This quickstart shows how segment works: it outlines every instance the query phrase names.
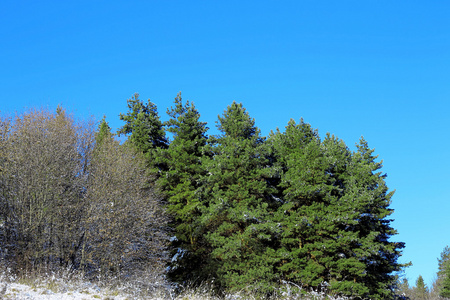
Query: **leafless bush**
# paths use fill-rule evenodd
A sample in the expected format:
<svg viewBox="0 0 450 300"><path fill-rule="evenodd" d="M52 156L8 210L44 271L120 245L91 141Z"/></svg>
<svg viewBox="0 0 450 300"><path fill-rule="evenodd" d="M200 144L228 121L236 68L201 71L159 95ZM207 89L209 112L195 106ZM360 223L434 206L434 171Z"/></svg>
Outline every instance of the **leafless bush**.
<svg viewBox="0 0 450 300"><path fill-rule="evenodd" d="M160 198L147 172L144 159L132 149L125 145L121 145L111 137L96 146L89 168L89 177L86 198L87 202L86 211L83 220L83 233L85 237L81 253L81 265L85 270L99 272L103 275L108 273L130 277L137 273L152 270L156 273L161 273L165 262L166 240L165 232L166 220Z"/></svg>
<svg viewBox="0 0 450 300"><path fill-rule="evenodd" d="M146 170L145 160L125 145L121 145L111 136L100 144L96 144L94 122L79 122L59 107L56 113L43 110L34 110L18 115L13 119L4 117L0 119L0 259L15 272L28 274L34 272L36 276L61 269L82 270L91 280L98 276L138 277L145 273L162 276L166 256L165 241L166 219L158 193Z"/></svg>
<svg viewBox="0 0 450 300"><path fill-rule="evenodd" d="M93 142L90 124L76 123L73 118L60 109L56 115L44 110L33 110L16 117L13 121L3 119L1 123L2 133L1 143L2 153L2 169L0 183L1 206L0 210L1 236L4 251L3 256L13 263L13 268L27 270L41 264L50 265L66 265L74 263L75 255L82 240L80 229L80 222L85 208L83 193L85 178L86 155Z"/></svg>

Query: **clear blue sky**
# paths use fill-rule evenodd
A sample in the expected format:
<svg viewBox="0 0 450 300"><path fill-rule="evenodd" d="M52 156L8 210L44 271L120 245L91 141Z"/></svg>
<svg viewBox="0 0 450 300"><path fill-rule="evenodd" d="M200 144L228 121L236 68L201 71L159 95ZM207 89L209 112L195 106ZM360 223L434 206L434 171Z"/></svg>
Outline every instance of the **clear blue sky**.
<svg viewBox="0 0 450 300"><path fill-rule="evenodd" d="M117 114L127 111L126 100L138 91L144 100L149 98L156 104L163 119L177 92L182 91L183 98L193 101L214 134L216 117L234 100L242 102L265 135L277 127L284 128L291 117L298 120L302 117L324 136L328 132L337 135L352 148L362 134L384 162L388 186L396 191L392 205L395 210L393 226L400 232L394 240L407 242L401 262L413 261L413 265L405 273L412 284L420 273L430 286L437 270L437 257L450 240L450 187L448 171L450 167L449 103L450 91L450 3L445 1L106 1L14 1L0 1L0 112L11 114L26 107L44 106L54 110L59 103L82 118L93 115L99 120L104 114L113 128L122 126Z"/></svg>

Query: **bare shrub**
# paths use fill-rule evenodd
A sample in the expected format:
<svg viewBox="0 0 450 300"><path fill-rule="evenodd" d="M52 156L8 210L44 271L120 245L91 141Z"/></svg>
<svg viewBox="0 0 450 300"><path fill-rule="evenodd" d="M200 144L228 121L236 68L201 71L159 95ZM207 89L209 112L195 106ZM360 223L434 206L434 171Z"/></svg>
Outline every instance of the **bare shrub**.
<svg viewBox="0 0 450 300"><path fill-rule="evenodd" d="M3 257L9 261L15 269L29 270L39 265L52 265L65 266L74 264L77 252L83 238L80 226L85 206L83 193L86 182L85 169L89 151L93 141L91 123L76 123L72 117L59 108L56 115L44 110L33 110L18 116L13 120L1 119L2 134L1 138L2 160L0 187L1 204L0 209L1 236L3 247Z"/></svg>

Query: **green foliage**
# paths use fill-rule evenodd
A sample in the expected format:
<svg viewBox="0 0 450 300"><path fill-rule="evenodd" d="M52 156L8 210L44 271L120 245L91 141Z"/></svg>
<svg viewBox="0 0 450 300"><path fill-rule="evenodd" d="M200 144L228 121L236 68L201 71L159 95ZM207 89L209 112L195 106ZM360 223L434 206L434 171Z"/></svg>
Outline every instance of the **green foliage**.
<svg viewBox="0 0 450 300"><path fill-rule="evenodd" d="M441 253L441 256L442 257L438 258L438 264L439 270L437 276L438 274L438 280L439 295L442 297L446 298L450 298L450 247L446 246Z"/></svg>
<svg viewBox="0 0 450 300"><path fill-rule="evenodd" d="M446 269L443 275L444 275L442 282L440 293L439 293L441 297L448 298L450 298L450 268L446 268Z"/></svg>
<svg viewBox="0 0 450 300"><path fill-rule="evenodd" d="M166 167L158 182L166 195L167 209L173 219L171 223L176 239L172 241L172 256L176 258L172 262L169 274L174 281L182 281L201 276L202 254L202 241L203 237L198 222L200 214L200 198L196 192L199 187L200 177L206 173L202 164L203 149L207 141L207 130L206 123L199 121L200 116L193 103L182 103L181 93L174 100L174 106L167 110L170 120L164 123L168 132L173 133L173 139L167 149L161 149L158 153L157 160Z"/></svg>
<svg viewBox="0 0 450 300"><path fill-rule="evenodd" d="M356 223L348 229L358 234L357 247L353 249L357 259L366 266L361 280L369 289L370 298L387 298L395 285L395 277L393 273L401 270L405 266L397 262L405 243L392 242L388 240L398 233L390 225L392 220L387 218L394 212L389 207L394 192L389 192L385 182L386 175L379 171L382 166L382 162L376 162L377 156L373 155L374 150L369 148L367 143L362 137L357 147L357 152L353 153L351 163L349 167L349 177L346 192L350 196L347 200L353 202L351 210L358 213L353 217Z"/></svg>
<svg viewBox="0 0 450 300"><path fill-rule="evenodd" d="M207 173L203 180L202 193L204 208L202 212L202 225L207 233L205 237L211 248L208 270L212 276L216 277L218 284L228 289L235 290L246 289L252 286L262 292L267 292L275 278L273 263L274 252L271 247L276 229L271 219L270 199L269 195L271 191L266 181L267 149L254 122L241 104L233 102L219 119L217 126L221 133L212 149L214 156L205 161Z"/></svg>
<svg viewBox="0 0 450 300"><path fill-rule="evenodd" d="M444 273L450 266L449 264L450 260L450 247L448 246L446 246L441 253L441 257L439 258L438 259L438 266L439 270L438 272L438 276Z"/></svg>
<svg viewBox="0 0 450 300"><path fill-rule="evenodd" d="M416 282L416 285L414 293L415 295L414 299L420 300L424 300L427 299L428 291L428 289L425 283L424 282L423 278L420 274Z"/></svg>
<svg viewBox="0 0 450 300"><path fill-rule="evenodd" d="M162 167L154 162L156 150L160 148L164 149L167 148L168 144L162 122L161 122L158 114L156 105L149 100L144 104L142 100L139 99L139 95L137 92L132 98L127 100L128 111L127 114L120 114L120 119L126 123L118 130L118 134L122 134L129 135L128 140L136 150L144 154L149 162L151 166Z"/></svg>
<svg viewBox="0 0 450 300"><path fill-rule="evenodd" d="M269 140L274 147L275 167L279 175L279 188L282 192L283 203L278 209L275 219L282 227L281 247L277 250L278 256L278 269L282 277L306 286L318 289L326 281L330 290L350 296L364 295L374 299L385 299L391 295L395 282L392 272L399 271L402 266L396 262L403 244L390 242L389 238L396 233L390 226L390 220L385 218L393 212L388 207L393 193L389 193L384 181L385 176L378 171L381 167L363 139L357 144L358 151L352 154L342 141L329 135L321 143L316 131L302 121L298 125L291 119L284 133L277 132L272 134Z"/></svg>
<svg viewBox="0 0 450 300"><path fill-rule="evenodd" d="M277 250L280 261L279 270L285 278L295 282L300 282L307 287L318 287L325 279L325 248L324 239L327 235L326 231L332 227L332 223L326 221L327 209L330 199L330 191L326 183L326 161L316 133L311 129L309 125L302 122L297 125L292 119L286 128L285 134L278 131L270 139L276 152L277 167L281 170L279 187L282 191L283 197L283 203L278 210L274 220L282 227L281 242L281 247Z"/></svg>
<svg viewBox="0 0 450 300"><path fill-rule="evenodd" d="M31 114L14 122L0 120L0 222L6 229L0 231L1 245L12 245L7 254L30 265L54 260L74 266L91 273L98 268L103 273L130 274L142 267L159 269L166 256L166 231L169 226L173 236L168 250L173 259L169 264L169 277L177 283L198 282L214 279L214 285L219 291L251 293L261 296L274 296L286 282L298 287L363 299L391 299L398 284L395 274L405 266L397 261L405 244L389 241L397 233L391 226L391 201L393 194L385 184L386 175L381 172L382 164L363 137L356 146L356 151L351 151L343 141L328 133L322 141L316 130L302 120L298 123L290 119L283 133L278 129L265 139L242 104L234 102L218 117L217 127L221 134L208 138L206 123L200 121L200 115L192 102L183 102L180 94L175 98L174 105L166 111L170 118L167 122L161 123L155 103L148 101L145 105L136 93L127 103L128 112L119 116L125 123L117 132L129 136L124 145L116 141L105 118L100 122L97 132L77 126L61 107L55 115ZM449 248L445 248L439 260L439 281L442 296L449 296L450 285ZM422 278L415 289L409 289L406 281L402 288L409 293L428 295ZM171 218L168 222L161 205L162 199ZM165 130L173 137L169 144Z"/></svg>
<svg viewBox="0 0 450 300"><path fill-rule="evenodd" d="M106 117L104 116L99 125L98 130L95 137L96 141L96 145L99 146L102 144L103 144L104 140L108 140L108 139L112 138L111 128L107 122L106 121Z"/></svg>

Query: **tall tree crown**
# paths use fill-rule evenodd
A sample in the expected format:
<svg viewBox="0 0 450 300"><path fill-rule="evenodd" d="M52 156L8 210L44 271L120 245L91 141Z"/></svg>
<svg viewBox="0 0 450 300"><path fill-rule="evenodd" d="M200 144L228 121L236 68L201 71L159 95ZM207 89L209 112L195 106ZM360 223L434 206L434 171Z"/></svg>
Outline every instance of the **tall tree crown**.
<svg viewBox="0 0 450 300"><path fill-rule="evenodd" d="M255 126L255 120L251 118L246 110L240 102L239 104L234 101L225 111L222 116L218 115L217 128L225 135L237 139L247 139L259 134L259 130Z"/></svg>
<svg viewBox="0 0 450 300"><path fill-rule="evenodd" d="M164 127L166 125L167 131L174 134L174 140L179 139L191 140L200 139L206 139L206 132L208 128L206 126L206 122L199 122L200 115L195 106L193 102L186 101L183 105L181 94L179 92L174 100L174 106L167 110L167 114L172 118L164 123Z"/></svg>
<svg viewBox="0 0 450 300"><path fill-rule="evenodd" d="M170 277L176 281L201 276L202 271L200 267L202 263L201 250L202 239L200 227L198 226L200 201L197 192L199 185L199 179L205 172L202 164L203 148L207 142L206 130L207 131L206 123L199 121L200 115L192 102L183 103L180 92L174 100L174 106L167 110L167 114L172 118L163 123L167 131L173 134L173 139L167 149L160 149L157 158L165 167L158 182L165 193L167 204L167 211L171 214L172 220L170 225L176 238L172 242L172 260L168 269ZM180 252L185 253L180 256Z"/></svg>
<svg viewBox="0 0 450 300"><path fill-rule="evenodd" d="M133 97L127 100L127 105L129 110L128 113L119 115L120 119L126 123L118 130L118 134L123 134L130 135L129 138L131 142L137 149L145 154L149 153L152 150L158 148L167 148L168 142L166 138L162 123L158 114L156 105L149 100L146 105L139 98L139 94L135 93Z"/></svg>

